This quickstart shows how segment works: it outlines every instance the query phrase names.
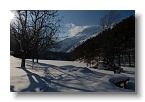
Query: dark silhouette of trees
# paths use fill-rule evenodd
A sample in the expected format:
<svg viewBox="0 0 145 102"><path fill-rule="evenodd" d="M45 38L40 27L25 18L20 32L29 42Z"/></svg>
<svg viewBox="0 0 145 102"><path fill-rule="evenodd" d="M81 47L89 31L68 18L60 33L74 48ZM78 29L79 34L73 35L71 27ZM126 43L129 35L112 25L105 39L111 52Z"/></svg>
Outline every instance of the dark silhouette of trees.
<svg viewBox="0 0 145 102"><path fill-rule="evenodd" d="M15 14L15 18L11 21L10 26L10 36L12 37L19 42L21 51L21 55L22 60L21 67L25 67L25 62L26 56L28 51L31 51L34 55L34 52L38 55L43 51L47 49L49 49L53 46L57 46L56 45L58 39L58 35L57 35L59 31L60 23L60 19L59 19L57 11L52 10L48 11L50 10L17 10L12 12Z"/></svg>
<svg viewBox="0 0 145 102"><path fill-rule="evenodd" d="M104 30L98 36L91 38L85 42L83 43L75 49L74 50L72 53L72 55L75 60L78 59L86 62L87 63L91 64L93 62L91 61L105 60L107 63L112 62L114 63L114 60L120 67L121 63L122 62L128 62L130 67L133 62L135 65L135 16L131 16L123 20L119 23L114 26L113 28L109 28Z"/></svg>

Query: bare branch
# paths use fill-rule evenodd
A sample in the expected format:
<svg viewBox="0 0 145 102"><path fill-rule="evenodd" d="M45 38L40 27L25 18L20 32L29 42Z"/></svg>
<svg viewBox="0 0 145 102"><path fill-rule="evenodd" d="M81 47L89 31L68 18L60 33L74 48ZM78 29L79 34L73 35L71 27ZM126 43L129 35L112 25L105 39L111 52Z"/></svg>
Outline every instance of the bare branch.
<svg viewBox="0 0 145 102"><path fill-rule="evenodd" d="M100 26L101 26L103 30L110 28L111 28L115 25L113 24L116 24L120 17L120 13L114 10L115 11L111 11L107 14L100 18Z"/></svg>

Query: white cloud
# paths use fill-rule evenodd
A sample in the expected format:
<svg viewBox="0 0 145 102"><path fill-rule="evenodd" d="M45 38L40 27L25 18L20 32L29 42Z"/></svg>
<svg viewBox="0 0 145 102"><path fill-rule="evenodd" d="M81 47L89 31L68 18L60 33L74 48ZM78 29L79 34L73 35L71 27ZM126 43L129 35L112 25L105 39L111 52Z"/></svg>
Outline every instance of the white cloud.
<svg viewBox="0 0 145 102"><path fill-rule="evenodd" d="M69 28L69 32L71 36L75 36L77 33L81 32L86 28L91 26L78 26L72 23L69 23L65 25L67 26L65 27Z"/></svg>
<svg viewBox="0 0 145 102"><path fill-rule="evenodd" d="M75 27L76 25L72 23L68 23L67 22L66 27L71 28Z"/></svg>

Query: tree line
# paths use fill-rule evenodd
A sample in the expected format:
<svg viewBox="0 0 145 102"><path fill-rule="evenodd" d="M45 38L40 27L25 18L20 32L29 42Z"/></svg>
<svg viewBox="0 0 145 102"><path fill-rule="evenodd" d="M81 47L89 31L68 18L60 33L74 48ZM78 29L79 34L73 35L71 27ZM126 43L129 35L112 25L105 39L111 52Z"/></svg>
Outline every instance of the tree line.
<svg viewBox="0 0 145 102"><path fill-rule="evenodd" d="M135 16L131 16L123 20L117 24L116 23L114 27L107 27L107 29L104 29L98 36L94 37L91 38L84 42L76 48L74 50L72 53L72 56L74 60L78 60L83 61L91 65L92 64L97 61L102 60L106 61L107 63L111 62L114 63L118 63L119 67L122 63L125 63L129 65L130 66L135 65ZM102 21L102 27L105 28L105 23L104 25ZM103 22L104 20L105 22L105 18L101 18ZM109 26L111 25L109 22Z"/></svg>

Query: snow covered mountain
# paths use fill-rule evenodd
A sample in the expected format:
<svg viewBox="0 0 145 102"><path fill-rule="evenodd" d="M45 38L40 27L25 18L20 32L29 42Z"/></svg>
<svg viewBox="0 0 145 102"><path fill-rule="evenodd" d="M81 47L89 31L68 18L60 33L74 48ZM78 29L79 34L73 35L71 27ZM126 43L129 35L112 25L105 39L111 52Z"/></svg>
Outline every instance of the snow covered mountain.
<svg viewBox="0 0 145 102"><path fill-rule="evenodd" d="M58 53L59 51L64 52L69 52L75 48L79 45L84 41L85 41L91 37L98 35L101 31L101 28L97 26L91 26L93 27L88 27L83 30L83 31L78 33L74 36L69 38L64 39L61 43L61 46L58 50L57 48Z"/></svg>

